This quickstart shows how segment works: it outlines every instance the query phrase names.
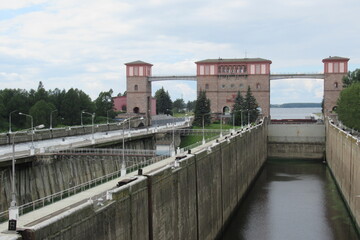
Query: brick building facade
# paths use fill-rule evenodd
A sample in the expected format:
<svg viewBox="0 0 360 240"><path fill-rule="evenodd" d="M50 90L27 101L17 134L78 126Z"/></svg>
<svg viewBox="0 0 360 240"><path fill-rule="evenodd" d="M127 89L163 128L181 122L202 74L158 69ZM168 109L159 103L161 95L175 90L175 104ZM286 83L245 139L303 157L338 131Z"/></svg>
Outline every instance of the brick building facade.
<svg viewBox="0 0 360 240"><path fill-rule="evenodd" d="M217 59L208 59L196 62L196 67L197 93L201 90L205 90L211 102L211 112L216 113L224 113L230 110L234 104L234 100L239 90L244 97L249 86L261 109L263 116L270 116L270 83L271 75L270 66L272 62L266 59L258 58L226 59L219 58ZM150 79L153 65L142 61L137 61L126 63L127 89L127 113L143 113L150 117L152 111L151 104L151 83ZM324 68L324 103L325 115L330 114L332 110L336 107L336 103L343 86L342 81L343 76L347 74L349 58L335 57L323 58Z"/></svg>

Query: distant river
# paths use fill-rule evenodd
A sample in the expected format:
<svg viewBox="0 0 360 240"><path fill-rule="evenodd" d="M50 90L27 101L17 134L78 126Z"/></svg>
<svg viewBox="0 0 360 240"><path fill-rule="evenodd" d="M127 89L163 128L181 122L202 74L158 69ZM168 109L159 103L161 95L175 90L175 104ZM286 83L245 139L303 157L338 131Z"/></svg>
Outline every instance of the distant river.
<svg viewBox="0 0 360 240"><path fill-rule="evenodd" d="M271 119L304 119L311 116L311 114L316 113L321 113L321 108L270 108L270 111Z"/></svg>

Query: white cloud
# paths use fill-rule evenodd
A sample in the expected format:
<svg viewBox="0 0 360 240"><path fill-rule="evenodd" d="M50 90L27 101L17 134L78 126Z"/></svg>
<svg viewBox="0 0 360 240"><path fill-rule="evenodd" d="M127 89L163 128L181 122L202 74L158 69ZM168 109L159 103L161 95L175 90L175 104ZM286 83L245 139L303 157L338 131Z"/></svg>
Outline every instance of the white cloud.
<svg viewBox="0 0 360 240"><path fill-rule="evenodd" d="M125 1L111 0L63 0L59 1L41 0L13 0L0 2L0 14L12 16L0 19L0 63L2 87L13 87L36 88L38 81L43 81L46 88L63 88L78 87L95 99L100 92L113 88L115 93L126 91L124 63L139 59L153 64L153 74L166 75L195 74L195 61L210 58L225 58L244 57L244 52L248 51L248 57L262 57L272 60L272 72L322 72L323 68L322 59L330 55L350 57L350 70L360 67L360 50L357 42L360 37L360 25L350 24L358 21L357 14L360 8L360 2L356 0L337 1L333 0L321 0L317 1L303 0L286 1L244 0L205 1L175 0ZM321 85L315 81L303 84L296 82L289 83L288 87L272 82L272 99L288 100L295 101L322 97ZM173 100L182 96L193 100L196 93L196 82L169 83L163 82L164 87L169 88L169 92L174 95ZM290 93L298 89L304 89L295 95Z"/></svg>

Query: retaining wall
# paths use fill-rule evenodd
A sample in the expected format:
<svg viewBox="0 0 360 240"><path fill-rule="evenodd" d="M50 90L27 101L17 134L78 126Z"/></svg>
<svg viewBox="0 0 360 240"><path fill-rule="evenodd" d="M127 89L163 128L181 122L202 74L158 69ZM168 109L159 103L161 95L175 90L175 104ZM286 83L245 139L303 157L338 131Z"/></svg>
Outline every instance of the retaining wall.
<svg viewBox="0 0 360 240"><path fill-rule="evenodd" d="M273 158L287 158L310 159L320 159L324 157L325 147L325 124L270 124L268 130L268 157Z"/></svg>
<svg viewBox="0 0 360 240"><path fill-rule="evenodd" d="M179 167L172 164L161 168L154 166L144 168L144 176L140 176L137 180L112 191L112 200L105 201L102 206L95 204L85 203L70 214L66 215L66 219L53 222L49 221L30 227L23 232L24 239L29 235L32 240L45 238L49 239L121 239L128 240L147 239L151 240L174 239L199 239L204 240L219 237L226 223L266 159L267 155L267 123L244 133L233 136L219 143L213 143L210 148L204 149L199 148L193 149L191 154L187 154L185 158L179 160Z"/></svg>
<svg viewBox="0 0 360 240"><path fill-rule="evenodd" d="M58 157L50 156L48 157L38 157L26 163L16 165L16 193L18 205L22 205L64 190L114 172L121 168L121 156L108 157L104 158L100 156L95 161L93 157L89 159L85 156L67 157ZM5 211L9 208L11 200L11 186L12 170L11 165L6 167L0 168L0 212ZM154 136L134 140L126 139L125 145L125 149L155 149ZM118 143L114 143L113 148L122 148L122 142Z"/></svg>
<svg viewBox="0 0 360 240"><path fill-rule="evenodd" d="M341 191L342 195L346 202L359 229L360 221L360 143L350 135L334 125L326 121L326 159L330 168Z"/></svg>

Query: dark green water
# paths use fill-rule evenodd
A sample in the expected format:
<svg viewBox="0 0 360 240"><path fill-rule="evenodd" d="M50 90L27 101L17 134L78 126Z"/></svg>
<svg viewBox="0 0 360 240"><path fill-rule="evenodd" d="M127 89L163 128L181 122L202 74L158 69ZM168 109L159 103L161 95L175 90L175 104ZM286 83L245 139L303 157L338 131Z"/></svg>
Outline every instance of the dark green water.
<svg viewBox="0 0 360 240"><path fill-rule="evenodd" d="M334 181L328 168L323 163L314 161L278 160L268 160L265 164L264 168L246 197L240 205L230 223L224 233L222 240L235 240L239 239L254 240L308 240L312 239L317 240L353 240L360 239L357 233L354 225L337 189Z"/></svg>

